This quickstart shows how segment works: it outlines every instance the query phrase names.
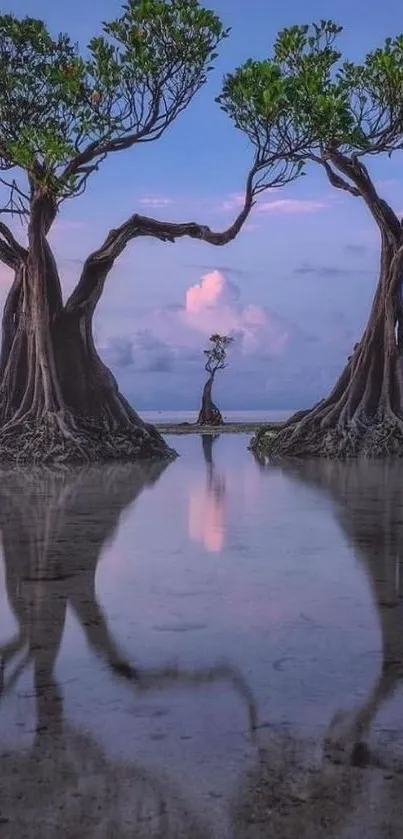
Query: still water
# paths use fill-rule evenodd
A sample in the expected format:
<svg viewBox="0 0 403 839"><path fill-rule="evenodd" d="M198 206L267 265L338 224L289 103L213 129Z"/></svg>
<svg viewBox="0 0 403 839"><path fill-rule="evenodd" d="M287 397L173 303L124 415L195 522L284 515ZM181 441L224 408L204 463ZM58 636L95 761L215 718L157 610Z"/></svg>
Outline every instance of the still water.
<svg viewBox="0 0 403 839"><path fill-rule="evenodd" d="M401 563L403 540L403 464L311 463L260 468L249 451L245 435L195 436L167 438L182 457L166 467L152 465L99 468L62 473L30 471L0 475L0 522L2 530L2 560L0 567L0 837L155 839L299 839L401 836L403 809L403 723L402 719L403 629Z"/></svg>

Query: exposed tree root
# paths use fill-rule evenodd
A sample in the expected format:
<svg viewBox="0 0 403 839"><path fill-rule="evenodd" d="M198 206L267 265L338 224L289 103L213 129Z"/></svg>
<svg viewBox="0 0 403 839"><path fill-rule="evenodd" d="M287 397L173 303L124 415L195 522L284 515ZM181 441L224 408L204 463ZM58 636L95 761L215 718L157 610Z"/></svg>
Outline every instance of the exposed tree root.
<svg viewBox="0 0 403 839"><path fill-rule="evenodd" d="M340 459L347 459L362 456L373 458L392 456L403 457L403 420L390 410L379 413L371 418L354 418L350 421L340 422L328 427L316 417L307 415L298 422L286 425L277 432L270 428L261 428L252 441L251 448L260 460L283 458L313 458L318 457Z"/></svg>
<svg viewBox="0 0 403 839"><path fill-rule="evenodd" d="M167 446L163 438L152 426L135 424L131 424L113 429L105 423L90 422L87 418L71 417L69 415L48 413L43 419L26 418L17 422L11 421L0 430L0 462L18 464L43 464L47 463L78 464L118 461L122 462L149 459L173 459L177 454Z"/></svg>
<svg viewBox="0 0 403 839"><path fill-rule="evenodd" d="M212 403L210 410L205 410L201 409L198 416L197 424L203 426L207 425L210 426L220 426L224 425L224 420L221 413L217 407Z"/></svg>

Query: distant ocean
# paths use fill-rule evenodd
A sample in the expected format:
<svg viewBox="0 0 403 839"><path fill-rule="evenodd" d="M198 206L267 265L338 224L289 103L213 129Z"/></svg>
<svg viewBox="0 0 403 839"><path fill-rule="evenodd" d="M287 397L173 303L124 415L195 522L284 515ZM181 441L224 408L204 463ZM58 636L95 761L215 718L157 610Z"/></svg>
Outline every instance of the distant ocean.
<svg viewBox="0 0 403 839"><path fill-rule="evenodd" d="M233 411L223 412L224 420L228 422L243 422L247 423L271 421L281 421L291 415L293 411L287 410L285 411ZM187 422L191 423L197 421L198 411L165 411L139 411L142 418L148 422L163 424L173 424Z"/></svg>

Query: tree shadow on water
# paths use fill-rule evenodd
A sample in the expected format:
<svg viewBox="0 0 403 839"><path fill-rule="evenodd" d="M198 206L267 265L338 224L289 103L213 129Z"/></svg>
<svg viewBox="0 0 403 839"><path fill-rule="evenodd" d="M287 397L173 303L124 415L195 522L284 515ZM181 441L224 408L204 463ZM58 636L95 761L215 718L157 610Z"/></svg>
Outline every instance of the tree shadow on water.
<svg viewBox="0 0 403 839"><path fill-rule="evenodd" d="M161 463L87 468L66 471L44 470L3 470L0 476L0 525L2 529L6 592L17 626L15 635L0 645L0 703L14 691L21 673L29 667L33 670L36 722L32 746L3 754L0 764L1 808L0 831L10 839L26 836L54 837L59 820L63 823L62 837L114 837L118 839L137 837L208 837L208 832L201 819L191 816L179 793L171 787L168 778L158 777L142 766L110 759L90 734L80 731L66 720L63 708L63 691L55 676L55 666L62 643L68 607L73 611L89 646L114 678L138 695L179 685L189 689L221 682L236 692L245 707L250 730L256 727L256 709L253 695L239 671L226 662L216 662L209 667L189 668L172 665L150 668L137 666L116 639L97 598L95 583L96 570L103 548L113 538L122 514L131 507L143 490L157 481L165 467Z"/></svg>
<svg viewBox="0 0 403 839"><path fill-rule="evenodd" d="M64 839L80 836L86 839L214 839L219 836L207 810L204 817L193 809L169 776L169 772L155 772L138 763L111 758L99 745L94 736L70 724L63 711L63 691L53 673L63 637L67 606L73 610L90 647L122 688L140 696L149 691L162 691L175 684L190 689L220 682L235 690L246 710L250 729L256 729L257 758L242 777L228 804L232 839L377 839L384 836L400 839L402 818L402 763L393 745L370 736L377 713L402 682L403 626L400 574L403 528L403 494L399 465L318 463L284 466L291 478L329 495L339 523L358 555L368 577L381 628L383 660L378 678L358 708L338 715L326 729L320 746L287 726L258 728L256 705L250 688L236 668L222 661L203 668L167 667L153 668L139 667L116 639L96 597L95 574L102 549L113 536L121 516L144 490L159 478L163 466L115 466L58 473L51 471L3 472L0 477L0 507L7 595L19 629L0 649L2 663L1 700L14 691L19 675L29 664L33 667L37 723L30 748L15 748L0 757L0 836L15 839L25 836L52 839L59 831ZM207 446L206 466L213 467L211 453Z"/></svg>
<svg viewBox="0 0 403 839"><path fill-rule="evenodd" d="M364 699L352 710L338 712L327 727L319 750L307 739L287 728L269 731L266 745L260 749L257 763L243 779L232 809L234 839L343 839L364 836L370 839L400 839L403 813L403 729L389 731L375 726L379 713L403 683L403 487L401 462L356 461L351 463L315 460L280 464L279 469L297 482L326 494L331 502L336 519L356 554L367 577L380 627L382 660L379 673Z"/></svg>
<svg viewBox="0 0 403 839"><path fill-rule="evenodd" d="M334 733L340 728L340 747L344 753L344 759L365 761L364 752L367 751L366 761L371 762L370 752L364 748L364 740L370 737L372 726L385 701L392 697L403 681L403 487L401 462L397 460L384 461L359 460L348 463L329 461L313 461L289 466L288 470L294 478L327 494L332 503L336 519L358 559L368 581L380 628L382 661L378 677L370 693L363 704L355 711L348 715L338 714L333 722ZM342 726L345 730L341 737Z"/></svg>

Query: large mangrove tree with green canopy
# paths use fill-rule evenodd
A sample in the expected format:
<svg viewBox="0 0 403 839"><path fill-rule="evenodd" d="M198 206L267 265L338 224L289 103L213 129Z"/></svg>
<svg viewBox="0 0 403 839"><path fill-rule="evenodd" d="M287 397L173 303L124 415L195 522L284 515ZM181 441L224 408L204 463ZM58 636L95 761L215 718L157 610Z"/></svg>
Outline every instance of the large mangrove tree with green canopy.
<svg viewBox="0 0 403 839"><path fill-rule="evenodd" d="M318 167L333 187L364 203L380 233L380 274L368 322L361 338L330 394L311 409L293 415L278 434L262 429L253 442L254 450L261 456L305 456L353 457L358 455L379 456L403 453L403 226L396 213L381 196L370 171L372 158L379 155L390 156L403 148L403 35L387 39L381 47L369 53L361 64L343 59L336 43L342 29L330 20L309 26L295 26L280 32L275 43L272 58L265 61L249 61L226 79L221 103L236 124L256 144L266 135L283 138L283 126L303 137L308 145L290 156L293 161L302 165L308 174L309 165Z"/></svg>
<svg viewBox="0 0 403 839"><path fill-rule="evenodd" d="M56 262L47 237L64 203L81 195L106 159L126 151L135 188L135 165L141 165L140 145L158 140L191 102L207 79L219 45L229 34L215 13L205 9L195 0L128 0L118 18L105 24L82 52L66 33L54 38L42 20L0 15L0 186L4 193L0 206L0 259L15 274L4 308L0 362L0 460L39 461L88 461L169 455L169 450L156 430L144 423L120 393L116 381L97 354L91 324L108 275L130 241L146 235L170 243L187 236L220 247L238 235L260 191L288 183L300 174L302 165L296 156L308 148L305 126L290 126L286 102L270 100L277 70L269 64L259 88L245 87L240 114L246 114L245 134L252 139L250 169L245 175L244 205L229 228L218 233L198 221L172 223L135 213L112 229L85 261L72 294L64 300ZM25 239L19 232L15 218L26 224ZM227 87L222 99L229 108L232 94ZM238 109L238 94L234 90L234 108ZM261 110L268 95L268 111ZM258 120L259 135L252 129Z"/></svg>

